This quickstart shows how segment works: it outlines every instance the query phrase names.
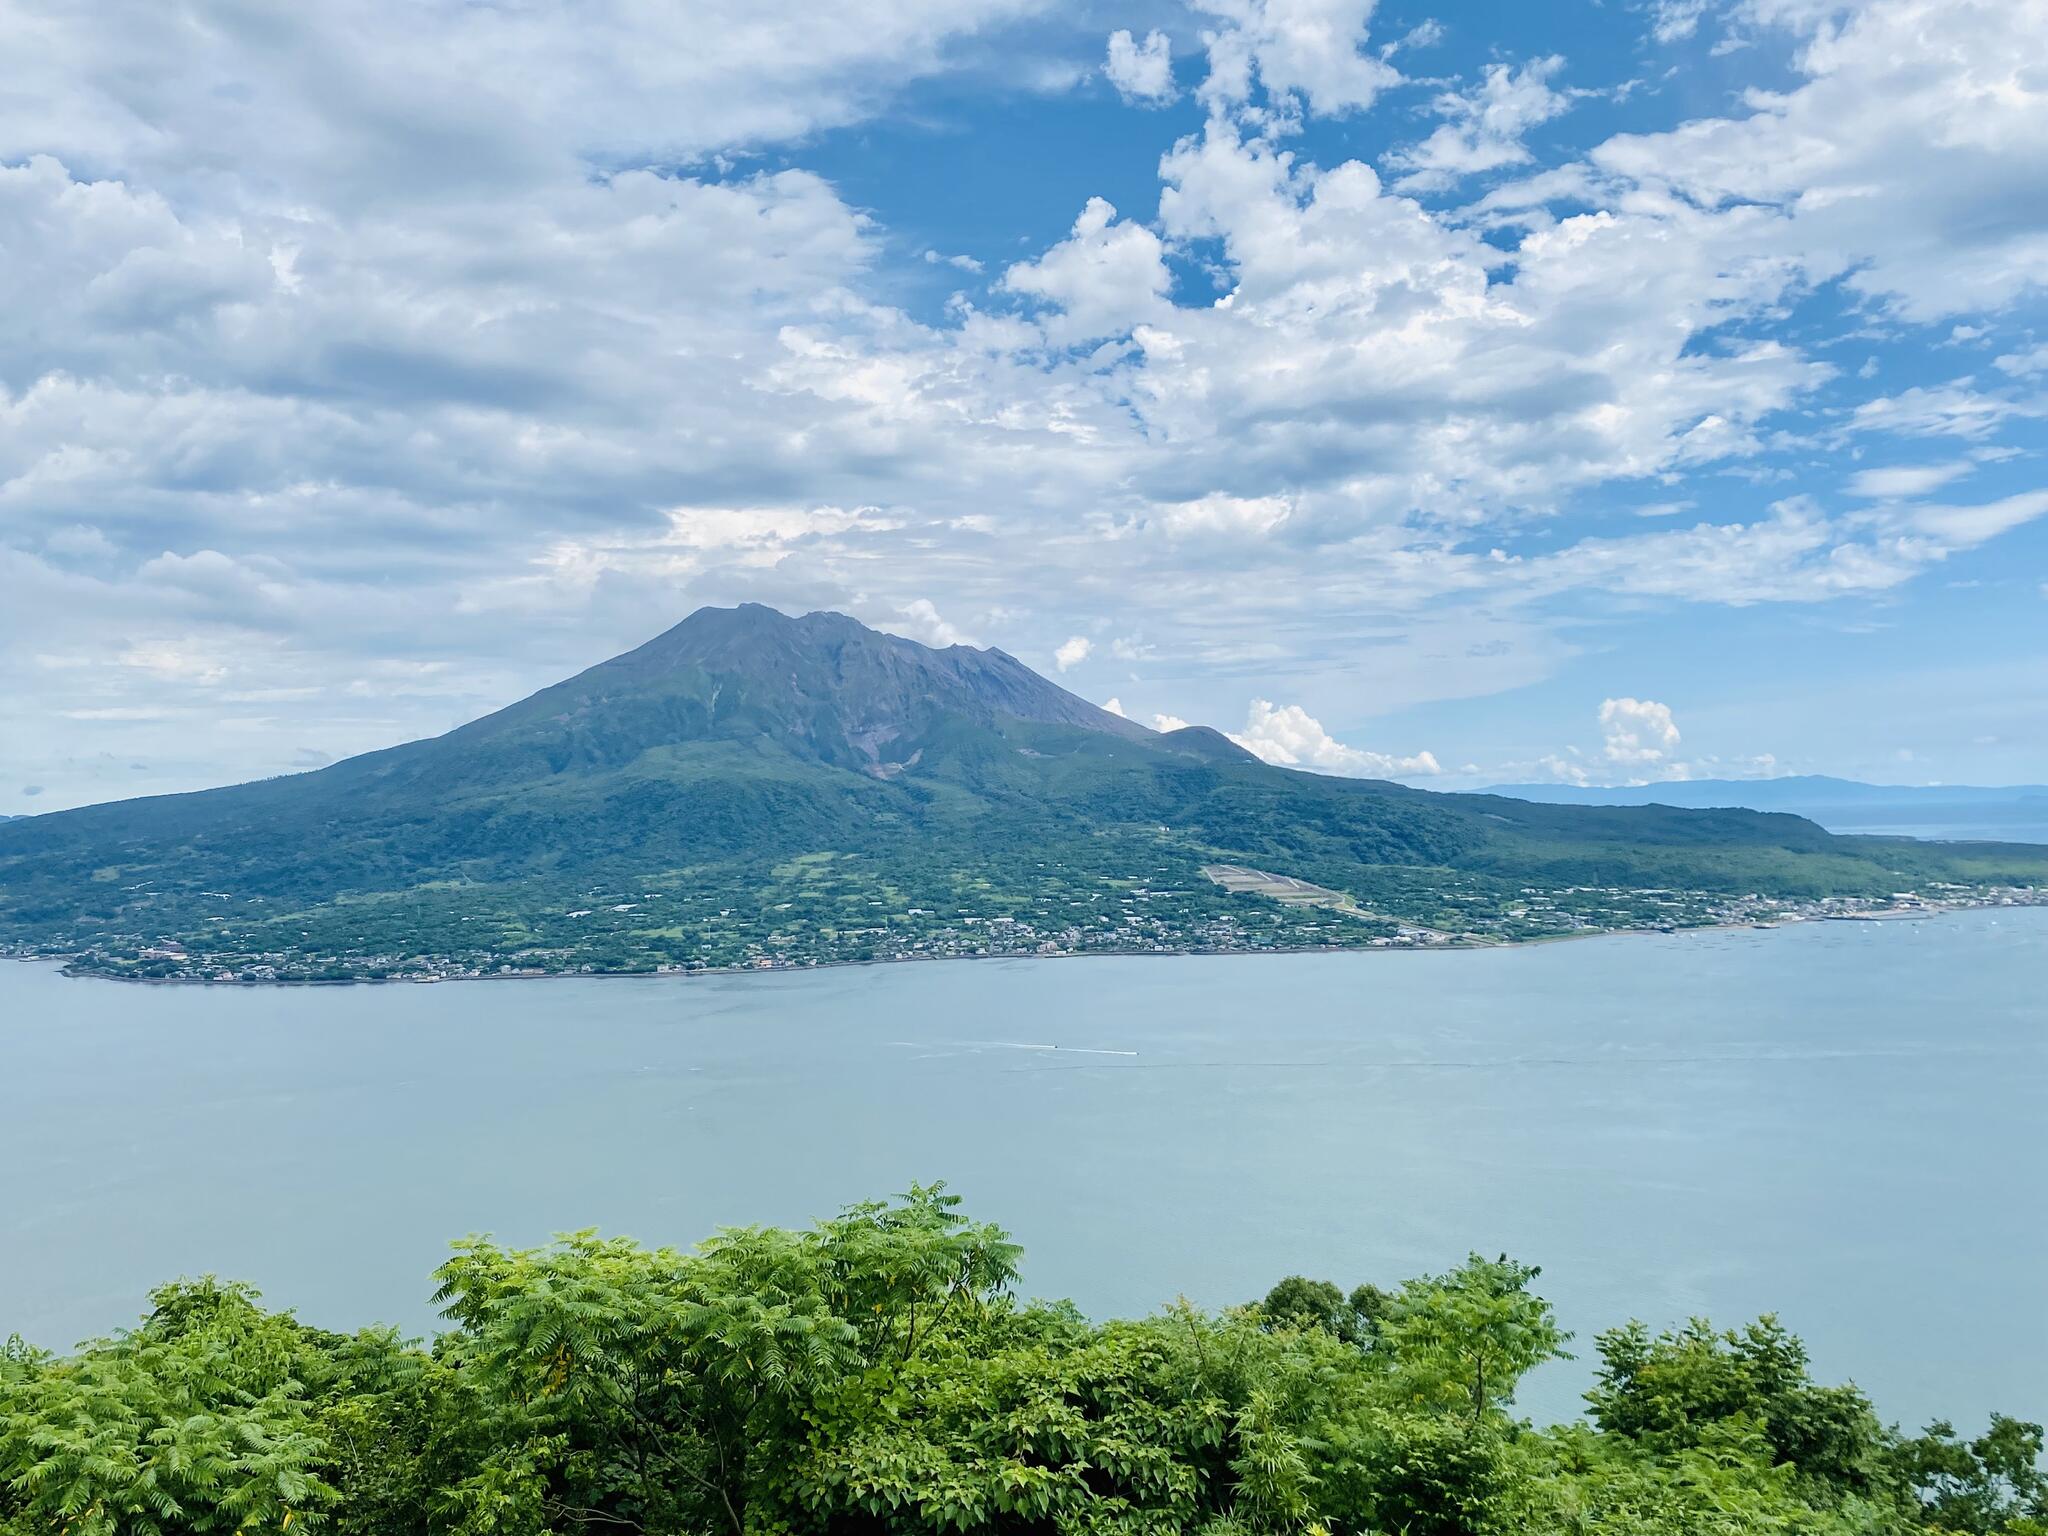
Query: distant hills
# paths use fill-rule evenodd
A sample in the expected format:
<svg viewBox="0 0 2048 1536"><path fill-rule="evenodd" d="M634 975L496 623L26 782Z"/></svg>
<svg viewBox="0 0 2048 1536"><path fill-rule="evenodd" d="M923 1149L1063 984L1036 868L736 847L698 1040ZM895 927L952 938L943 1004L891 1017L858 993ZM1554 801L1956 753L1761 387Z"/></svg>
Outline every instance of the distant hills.
<svg viewBox="0 0 2048 1536"><path fill-rule="evenodd" d="M1500 785L1486 792L1542 803L1577 805L1664 805L1699 808L1738 807L1803 816L1837 832L1888 832L1930 837L2048 841L2048 785L2001 787L1880 785L1818 775L1797 775L1755 780L1705 779L1608 788L1545 784Z"/></svg>
<svg viewBox="0 0 2048 1536"><path fill-rule="evenodd" d="M2048 848L1944 849L1833 836L1807 819L1750 811L1559 805L1322 776L1269 766L1206 727L1158 733L1085 702L998 650L928 648L826 612L795 618L752 605L700 611L645 645L452 732L286 778L39 815L0 826L0 943L80 956L89 967L134 974L324 976L747 965L936 954L1257 948L1503 938L1708 920L1726 899L1880 895L1931 880L2048 884ZM1312 894L1305 901L1230 894L1204 871L1223 865L1290 876Z"/></svg>

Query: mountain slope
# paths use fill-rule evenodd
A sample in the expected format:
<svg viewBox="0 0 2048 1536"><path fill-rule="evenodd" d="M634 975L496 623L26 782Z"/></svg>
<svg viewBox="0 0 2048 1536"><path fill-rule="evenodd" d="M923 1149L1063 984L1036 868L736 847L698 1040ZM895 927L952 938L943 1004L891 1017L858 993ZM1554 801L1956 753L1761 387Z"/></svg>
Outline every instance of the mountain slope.
<svg viewBox="0 0 2048 1536"><path fill-rule="evenodd" d="M1295 772L1267 765L1206 727L1159 734L1088 704L998 651L926 648L829 613L793 618L754 606L699 612L648 644L440 737L369 754L306 775L39 816L0 828L0 942L80 955L103 970L184 972L195 964L299 976L505 967L622 969L1017 949L1253 947L1398 939L1400 925L1495 938L1706 919L1719 902L1757 892L1792 899L1883 894L1921 880L2048 882L2048 849L1973 849L1967 857L1903 843L1836 838L1800 818L1743 811L1551 806ZM1202 870L1224 863L1276 871L1349 897L1349 913L1225 894Z"/></svg>

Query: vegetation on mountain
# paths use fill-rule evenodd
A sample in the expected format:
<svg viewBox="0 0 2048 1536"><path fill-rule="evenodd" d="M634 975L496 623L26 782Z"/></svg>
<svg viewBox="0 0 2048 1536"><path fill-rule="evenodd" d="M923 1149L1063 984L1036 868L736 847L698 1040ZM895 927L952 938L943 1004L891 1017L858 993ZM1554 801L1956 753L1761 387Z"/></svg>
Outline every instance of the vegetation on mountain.
<svg viewBox="0 0 2048 1536"><path fill-rule="evenodd" d="M1796 817L1745 812L1543 805L1292 771L1261 762L1212 730L1155 733L1067 693L999 651L927 648L828 613L791 619L764 607L701 611L649 644L453 732L292 777L38 816L0 827L0 944L84 956L89 966L132 974L378 975L440 969L645 970L947 953L1300 947L1388 942L1405 928L1497 939L1710 920L1728 899L1878 896L1926 884L2048 886L2048 848L1837 838ZM1201 873L1217 862L1274 870L1350 897L1351 916L1227 894Z"/></svg>
<svg viewBox="0 0 2048 1536"><path fill-rule="evenodd" d="M862 1533L1411 1533L1415 1536L1763 1536L1767 1533L2040 1536L2048 1527L2040 1426L1995 1414L1974 1439L1940 1423L1915 1436L1887 1427L1856 1388L1815 1384L1799 1343L1769 1318L1724 1334L1701 1323L1658 1336L1636 1323L1599 1335L1589 1422L1540 1429L1513 1414L1516 1382L1567 1343L1526 1265L1482 1258L1388 1289L1285 1279L1262 1301L1211 1315L1181 1303L1147 1319L1092 1323L1069 1306L1017 1300L1018 1248L934 1186L802 1230L729 1229L688 1253L583 1232L531 1251L468 1238L437 1272L448 1330L422 1345L377 1328L339 1335L264 1309L249 1288L208 1279L163 1286L141 1326L58 1359L14 1341L0 1352L0 1532L8 1536L156 1536L257 1530L536 1536L543 1532Z"/></svg>

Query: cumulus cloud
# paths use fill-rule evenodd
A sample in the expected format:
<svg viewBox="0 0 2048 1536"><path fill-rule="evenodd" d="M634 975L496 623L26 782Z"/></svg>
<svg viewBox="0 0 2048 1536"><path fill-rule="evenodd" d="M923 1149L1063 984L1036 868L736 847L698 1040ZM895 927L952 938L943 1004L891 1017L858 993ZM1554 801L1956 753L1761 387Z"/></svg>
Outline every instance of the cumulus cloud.
<svg viewBox="0 0 2048 1536"><path fill-rule="evenodd" d="M1722 229L1744 228L1751 251L1798 263L1816 281L1835 278L1906 318L1922 322L2001 307L2041 288L2048 271L2048 165L2025 149L2048 138L2048 89L2031 63L2048 53L2048 10L1996 0L1883 0L1847 7L1796 0L1753 0L1745 9L1762 24L1786 28L1798 36L1801 82L1788 90L1751 95L1747 113L1697 121L1665 133L1617 136L1593 152L1596 167L1717 212ZM2012 214L1963 229L1963 210L1993 207L1997 199Z"/></svg>
<svg viewBox="0 0 2048 1536"><path fill-rule="evenodd" d="M1091 640L1085 636L1075 635L1060 644L1056 649L1054 655L1055 664L1060 672L1064 673L1079 665L1087 659L1093 648Z"/></svg>
<svg viewBox="0 0 2048 1536"><path fill-rule="evenodd" d="M940 648L975 644L972 639L941 616L935 604L929 598L919 598L901 606L897 612L895 622L886 622L881 626L927 645Z"/></svg>
<svg viewBox="0 0 2048 1536"><path fill-rule="evenodd" d="M1140 44L1128 29L1120 29L1108 36L1105 75L1125 101L1148 106L1163 106L1174 100L1178 94L1173 75L1170 39L1162 31L1152 30Z"/></svg>
<svg viewBox="0 0 2048 1536"><path fill-rule="evenodd" d="M1341 114L1370 107L1381 92L1400 82L1399 71L1367 48L1373 0L1196 0L1197 8L1220 19L1222 25L1202 35L1209 56L1209 73L1197 95L1216 110L1243 105L1252 97L1254 81L1273 98L1302 97L1316 113Z"/></svg>
<svg viewBox="0 0 2048 1536"><path fill-rule="evenodd" d="M1670 708L1661 702L1630 697L1614 697L1603 700L1597 715L1603 734L1603 755L1609 762L1635 770L1667 765L1682 740Z"/></svg>
<svg viewBox="0 0 2048 1536"><path fill-rule="evenodd" d="M1538 766L1549 781L1586 787L1591 781L1591 775L1584 763L1575 757L1547 754L1538 760Z"/></svg>
<svg viewBox="0 0 2048 1536"><path fill-rule="evenodd" d="M1286 521L1293 509L1293 500L1285 495L1250 497L1215 492L1189 501L1159 505L1151 509L1162 527L1172 534L1233 536L1257 539L1270 534Z"/></svg>
<svg viewBox="0 0 2048 1536"><path fill-rule="evenodd" d="M1150 716L1152 728L1157 732L1164 733L1186 728L1189 722L1179 717L1165 713L1155 713ZM1130 718L1119 697L1113 697L1103 702L1102 709L1121 718Z"/></svg>
<svg viewBox="0 0 2048 1536"><path fill-rule="evenodd" d="M1229 733L1230 739L1267 762L1357 777L1398 778L1438 775L1442 770L1436 758L1427 750L1404 756L1351 747L1335 740L1322 725L1299 705L1278 705L1256 697L1251 703L1243 732Z"/></svg>
<svg viewBox="0 0 2048 1536"><path fill-rule="evenodd" d="M1012 265L1000 281L1006 290L1040 299L1060 312L1046 324L1049 335L1063 343L1122 333L1162 311L1171 281L1158 237L1141 225L1116 218L1116 209L1106 199L1090 198L1066 239L1037 259Z"/></svg>
<svg viewBox="0 0 2048 1536"><path fill-rule="evenodd" d="M1766 752L1727 757L1704 755L1677 756L1683 739L1669 706L1659 701L1624 696L1605 698L1594 715L1603 738L1596 756L1573 746L1527 763L1506 765L1503 774L1530 773L1544 781L1577 786L1641 785L1682 781L1705 777L1754 779L1773 777L1787 771L1776 755Z"/></svg>
<svg viewBox="0 0 2048 1536"><path fill-rule="evenodd" d="M1526 163L1533 158L1522 139L1528 130L1562 114L1570 100L1547 83L1564 65L1561 55L1532 60L1516 70L1505 64L1488 65L1478 86L1467 92L1446 92L1437 98L1433 109L1448 120L1422 142L1391 153L1386 162L1402 173L1394 185L1404 191L1438 191L1466 177Z"/></svg>

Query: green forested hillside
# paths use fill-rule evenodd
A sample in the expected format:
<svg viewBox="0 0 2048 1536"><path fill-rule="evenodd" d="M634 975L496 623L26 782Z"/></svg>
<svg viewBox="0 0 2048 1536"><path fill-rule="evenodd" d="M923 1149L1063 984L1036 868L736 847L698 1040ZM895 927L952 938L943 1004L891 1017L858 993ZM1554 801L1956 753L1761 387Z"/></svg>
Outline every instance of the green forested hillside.
<svg viewBox="0 0 2048 1536"><path fill-rule="evenodd" d="M422 1345L378 1329L338 1335L263 1309L247 1288L205 1280L164 1286L140 1327L58 1359L13 1342L0 1351L0 1531L9 1536L143 1536L300 1530L355 1536L538 1536L542 1533L1069 1533L1348 1536L1907 1536L2042 1536L2048 1517L2039 1425L1991 1413L1979 1431L1898 1432L1855 1387L1814 1383L1800 1344L1768 1317L1726 1334L1700 1322L1668 1335L1628 1323L1589 1341L1598 1365L1586 1422L1540 1429L1514 1416L1517 1380L1567 1346L1528 1266L1476 1255L1449 1271L1385 1287L1283 1279L1263 1301L1213 1315L1182 1304L1145 1319L1093 1323L1066 1306L1015 1300L1018 1250L998 1227L967 1221L937 1188L801 1230L727 1230L688 1254L583 1233L534 1251L464 1240L436 1274L448 1330Z"/></svg>
<svg viewBox="0 0 2048 1536"><path fill-rule="evenodd" d="M1838 838L1797 817L1746 812L1544 805L1288 771L1258 761L1212 730L1154 733L1066 693L998 651L930 650L828 614L798 619L750 608L702 611L652 643L458 730L300 776L41 816L0 827L0 941L81 955L98 968L143 973L389 974L425 964L453 970L690 967L937 953L1346 945L1399 940L1405 928L1491 939L1709 920L1727 900L1881 896L1930 884L2048 886L2048 848ZM1352 915L1223 894L1201 871L1218 862L1271 870L1342 894Z"/></svg>

